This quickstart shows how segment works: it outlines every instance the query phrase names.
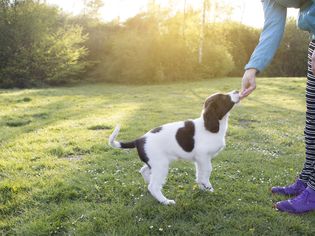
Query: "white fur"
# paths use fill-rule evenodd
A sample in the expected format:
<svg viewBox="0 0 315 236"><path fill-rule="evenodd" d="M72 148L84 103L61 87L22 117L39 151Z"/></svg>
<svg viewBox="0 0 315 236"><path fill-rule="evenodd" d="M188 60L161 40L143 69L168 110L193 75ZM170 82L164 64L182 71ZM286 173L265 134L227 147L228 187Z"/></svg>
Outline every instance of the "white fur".
<svg viewBox="0 0 315 236"><path fill-rule="evenodd" d="M212 133L206 130L203 117L203 111L200 117L191 121L193 122L195 127L194 144L194 149L190 152L186 152L178 143L176 139L176 133L178 129L184 127L184 123L183 121L166 124L162 126L162 130L157 133L148 132L143 136L146 137L145 151L149 159L148 164L150 165L151 169L145 164L139 172L141 173L146 183L148 183L148 189L152 195L154 197L161 203L166 205L175 204L174 200L167 199L162 193L162 188L166 180L170 163L175 160L180 159L194 161L196 168L196 181L200 188L200 189L213 192L214 190L209 180L212 170L211 160L225 147L225 137L228 126L229 113L224 116L222 120L219 121L220 125L219 133ZM119 142L115 142L115 138L118 134L120 127L116 128L109 139L109 144L114 147L119 148L120 146ZM234 92L230 93L232 101L236 103L239 102L239 95Z"/></svg>
<svg viewBox="0 0 315 236"><path fill-rule="evenodd" d="M119 142L115 141L115 139L117 136L120 130L120 125L117 125L114 130L110 137L109 136L108 144L113 147L116 148L121 148L121 146Z"/></svg>

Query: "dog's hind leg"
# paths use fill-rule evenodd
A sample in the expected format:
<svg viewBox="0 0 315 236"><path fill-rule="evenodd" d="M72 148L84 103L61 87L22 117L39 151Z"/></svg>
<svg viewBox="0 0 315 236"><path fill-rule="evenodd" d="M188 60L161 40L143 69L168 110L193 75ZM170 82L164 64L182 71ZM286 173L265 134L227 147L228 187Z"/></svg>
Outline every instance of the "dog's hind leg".
<svg viewBox="0 0 315 236"><path fill-rule="evenodd" d="M149 167L147 167L149 166L145 164L139 171L143 177L146 183L148 184L150 183L150 179L151 171Z"/></svg>
<svg viewBox="0 0 315 236"><path fill-rule="evenodd" d="M175 204L175 200L170 200L165 197L162 192L162 188L165 182L168 173L168 169L169 165L167 162L167 164L155 163L155 165L152 165L150 183L148 187L148 189L152 196L158 200L161 203L165 205Z"/></svg>

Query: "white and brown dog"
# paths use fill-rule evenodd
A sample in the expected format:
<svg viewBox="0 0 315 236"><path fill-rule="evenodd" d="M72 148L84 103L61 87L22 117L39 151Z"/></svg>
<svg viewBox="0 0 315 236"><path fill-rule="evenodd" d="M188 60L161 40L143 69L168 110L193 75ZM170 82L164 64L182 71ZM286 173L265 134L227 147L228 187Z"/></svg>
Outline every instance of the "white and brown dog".
<svg viewBox="0 0 315 236"><path fill-rule="evenodd" d="M119 132L119 126L117 126L112 134L109 138L109 145L115 148L128 149L137 148L138 153L140 158L145 164L140 171L144 179L148 184L148 189L152 195L161 203L166 205L171 204L175 204L175 201L167 199L162 193L162 188L165 182L167 176L170 163L175 160L180 159L194 161L196 166L196 181L201 189L213 192L214 190L209 180L212 170L211 159L219 153L225 146L225 137L228 126L228 121L229 113L233 106L241 100L238 92L231 92L227 94L215 94L207 98L204 104L201 116L197 119L170 123L154 129L150 131L141 137L131 142L117 142L115 139Z"/></svg>

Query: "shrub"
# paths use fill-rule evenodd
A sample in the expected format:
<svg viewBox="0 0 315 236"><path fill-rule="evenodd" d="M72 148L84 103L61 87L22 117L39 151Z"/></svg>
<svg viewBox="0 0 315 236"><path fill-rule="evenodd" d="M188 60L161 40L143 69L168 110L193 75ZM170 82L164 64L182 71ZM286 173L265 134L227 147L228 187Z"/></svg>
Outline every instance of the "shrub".
<svg viewBox="0 0 315 236"><path fill-rule="evenodd" d="M200 71L202 78L210 78L226 76L227 75L233 70L234 66L234 62L231 54L229 53L227 48L222 45L217 44L215 43L211 43L211 41L207 41L204 48L202 64L200 66Z"/></svg>
<svg viewBox="0 0 315 236"><path fill-rule="evenodd" d="M25 0L15 2L7 1L0 10L0 86L5 87L25 87L43 85L48 84L52 85L65 83L80 79L78 75L84 71L87 64L83 59L88 52L81 44L87 39L82 33L82 29L78 26L67 24L66 18L56 8L30 0Z"/></svg>

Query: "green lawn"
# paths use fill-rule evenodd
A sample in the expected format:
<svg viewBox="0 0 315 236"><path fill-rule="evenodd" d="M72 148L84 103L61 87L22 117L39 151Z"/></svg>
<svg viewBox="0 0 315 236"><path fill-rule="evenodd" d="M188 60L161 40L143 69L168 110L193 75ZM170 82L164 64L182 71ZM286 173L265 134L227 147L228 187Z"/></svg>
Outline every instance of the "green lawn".
<svg viewBox="0 0 315 236"><path fill-rule="evenodd" d="M215 189L215 193L201 192L194 181L195 175L194 165L188 162L177 162L172 165L164 191L166 196L177 201L175 206L164 206L156 202L150 195L138 170L142 165L135 151L114 150L107 146L107 139L117 122L123 126L118 139L125 140L134 139L152 128L169 122L199 117L204 98L217 91L229 92L240 87L240 79L223 78L214 80L149 86L127 86L102 84L63 88L20 90L0 90L0 234L5 235L208 235L315 235L315 213L297 216L276 212L272 207L275 202L286 198L270 195L270 186L286 184L294 181L304 162L304 149L303 136L305 104L304 98L305 78L259 78L256 92L234 109L230 118L226 149L213 162L212 183Z"/></svg>

